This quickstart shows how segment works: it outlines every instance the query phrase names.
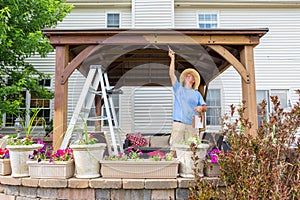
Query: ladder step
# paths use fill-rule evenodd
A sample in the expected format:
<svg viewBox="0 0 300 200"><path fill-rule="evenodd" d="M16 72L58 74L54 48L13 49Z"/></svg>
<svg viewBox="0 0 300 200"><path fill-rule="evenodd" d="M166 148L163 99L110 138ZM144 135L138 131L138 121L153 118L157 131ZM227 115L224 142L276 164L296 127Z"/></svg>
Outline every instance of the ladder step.
<svg viewBox="0 0 300 200"><path fill-rule="evenodd" d="M88 113L90 112L90 109L83 107L81 110L81 112Z"/></svg>
<svg viewBox="0 0 300 200"><path fill-rule="evenodd" d="M109 120L109 118L105 116L98 116L94 117L90 117L86 119L89 121L98 121Z"/></svg>
<svg viewBox="0 0 300 200"><path fill-rule="evenodd" d="M123 91L120 89L106 89L106 93L109 94L123 94ZM92 89L90 89L90 92L100 96L102 95L102 91L96 91Z"/></svg>
<svg viewBox="0 0 300 200"><path fill-rule="evenodd" d="M123 94L123 91L120 89L111 89L106 91L108 92L106 93L111 94Z"/></svg>

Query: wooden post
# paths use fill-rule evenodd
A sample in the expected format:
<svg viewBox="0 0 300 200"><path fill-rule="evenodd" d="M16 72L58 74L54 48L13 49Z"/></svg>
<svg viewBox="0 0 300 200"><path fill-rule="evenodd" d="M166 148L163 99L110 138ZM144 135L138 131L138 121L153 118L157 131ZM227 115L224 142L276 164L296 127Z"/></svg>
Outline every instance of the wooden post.
<svg viewBox="0 0 300 200"><path fill-rule="evenodd" d="M252 129L250 130L250 134L254 135L252 136L257 136L258 122L257 110L256 95L255 72L254 63L254 57L253 46L247 45L245 45L243 50L242 50L240 54L241 58L241 62L245 67L245 68L249 73L249 83L247 83L242 78L242 88L243 100L245 100L246 108L245 113L245 117L248 118L251 123L253 123Z"/></svg>
<svg viewBox="0 0 300 200"><path fill-rule="evenodd" d="M102 97L98 95L96 95L95 98L96 115L97 116L101 116L102 114L102 109L101 109L103 104L102 101ZM103 121L98 120L100 121L96 121L95 124L95 131L101 131L101 122ZM100 83L97 90L100 91L101 91L101 88Z"/></svg>
<svg viewBox="0 0 300 200"><path fill-rule="evenodd" d="M65 68L67 66L69 58L69 48L68 44L63 46L56 46L56 62L55 79L55 83L54 106L54 114L53 127L54 125L53 144L54 150L58 150L60 146L64 137L64 135L67 129L67 122L68 100L68 81L63 84L61 82L61 78Z"/></svg>

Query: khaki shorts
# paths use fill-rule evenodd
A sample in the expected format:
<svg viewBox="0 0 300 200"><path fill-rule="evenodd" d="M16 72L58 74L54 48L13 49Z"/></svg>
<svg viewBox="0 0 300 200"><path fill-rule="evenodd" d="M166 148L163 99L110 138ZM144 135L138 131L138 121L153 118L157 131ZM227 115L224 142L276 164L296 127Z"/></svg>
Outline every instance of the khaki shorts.
<svg viewBox="0 0 300 200"><path fill-rule="evenodd" d="M170 139L170 146L171 146L176 143L180 143L187 140L188 138L193 136L196 135L198 136L199 134L199 129L195 128L192 127L192 125L186 124L179 122L173 122L172 129L172 131Z"/></svg>

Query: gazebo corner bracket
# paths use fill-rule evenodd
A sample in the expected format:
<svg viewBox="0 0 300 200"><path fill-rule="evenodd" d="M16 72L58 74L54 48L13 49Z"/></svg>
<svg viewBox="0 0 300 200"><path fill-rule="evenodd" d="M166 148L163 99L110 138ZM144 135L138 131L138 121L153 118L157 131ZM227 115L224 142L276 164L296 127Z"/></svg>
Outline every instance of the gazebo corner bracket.
<svg viewBox="0 0 300 200"><path fill-rule="evenodd" d="M75 70L76 69L80 66L83 61L97 48L97 45L90 45L87 47L76 56L66 67L63 72L61 76L61 84L64 85L68 79Z"/></svg>
<svg viewBox="0 0 300 200"><path fill-rule="evenodd" d="M248 84L250 83L250 73L246 70L244 66L235 56L230 53L227 49L220 45L206 45L209 47L219 54L235 68L238 72L243 80Z"/></svg>

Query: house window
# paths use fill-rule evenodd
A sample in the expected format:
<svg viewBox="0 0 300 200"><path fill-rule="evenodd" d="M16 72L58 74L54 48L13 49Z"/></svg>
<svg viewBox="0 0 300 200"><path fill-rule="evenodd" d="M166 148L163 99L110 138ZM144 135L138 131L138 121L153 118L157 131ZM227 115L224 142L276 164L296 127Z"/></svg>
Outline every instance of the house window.
<svg viewBox="0 0 300 200"><path fill-rule="evenodd" d="M260 110L261 106L259 104L263 101L261 100L266 100L267 105L266 106L266 112L265 117L267 120L269 114L271 110L273 105L271 103L270 96L277 96L279 99L281 108L287 108L291 106L289 101L288 98L288 90L277 89L273 89L271 90L258 90L256 91L256 95L258 114L258 123L259 125L262 117L261 113L260 115Z"/></svg>
<svg viewBox="0 0 300 200"><path fill-rule="evenodd" d="M262 118L262 115L260 114L261 110L260 111L261 107L259 104L264 100L266 101L266 108L265 106L266 111L265 111L266 113L264 117L267 118L268 116L269 111L270 107L269 95L269 91L267 90L257 90L256 93L257 110L258 118L258 124L259 126Z"/></svg>
<svg viewBox="0 0 300 200"><path fill-rule="evenodd" d="M277 96L280 102L280 107L283 108L287 108L289 107L288 94L288 90L280 89L272 89L271 92L271 96Z"/></svg>
<svg viewBox="0 0 300 200"><path fill-rule="evenodd" d="M118 13L108 13L107 16L107 28L120 28L120 14Z"/></svg>
<svg viewBox="0 0 300 200"><path fill-rule="evenodd" d="M33 96L31 96L30 103L30 109L31 111L36 108L42 108L37 115L37 119L42 118L44 121L39 120L37 125L39 126L43 126L45 122L49 122L50 120L50 100L48 99L43 99ZM34 112L30 112L31 114Z"/></svg>
<svg viewBox="0 0 300 200"><path fill-rule="evenodd" d="M25 116L25 123L28 124L31 116L30 117L29 113L32 114L32 109L38 108L42 108L39 112L37 116L37 119L41 118L44 120L38 120L36 125L39 126L43 126L45 122L49 122L51 117L50 99L44 99L31 95L29 91L24 91L21 93L24 99L20 106L19 110L21 111L22 116ZM16 115L6 113L4 116L5 127L12 127L14 126L14 122L17 117ZM51 86L51 79L41 80L40 84L47 88Z"/></svg>
<svg viewBox="0 0 300 200"><path fill-rule="evenodd" d="M201 28L205 29L218 28L218 14L216 13L202 13L198 14L198 27Z"/></svg>
<svg viewBox="0 0 300 200"><path fill-rule="evenodd" d="M216 125L220 125L221 109L221 93L220 89L209 89L207 95L206 103L207 105L207 110L206 115L207 125L212 125L210 126Z"/></svg>

